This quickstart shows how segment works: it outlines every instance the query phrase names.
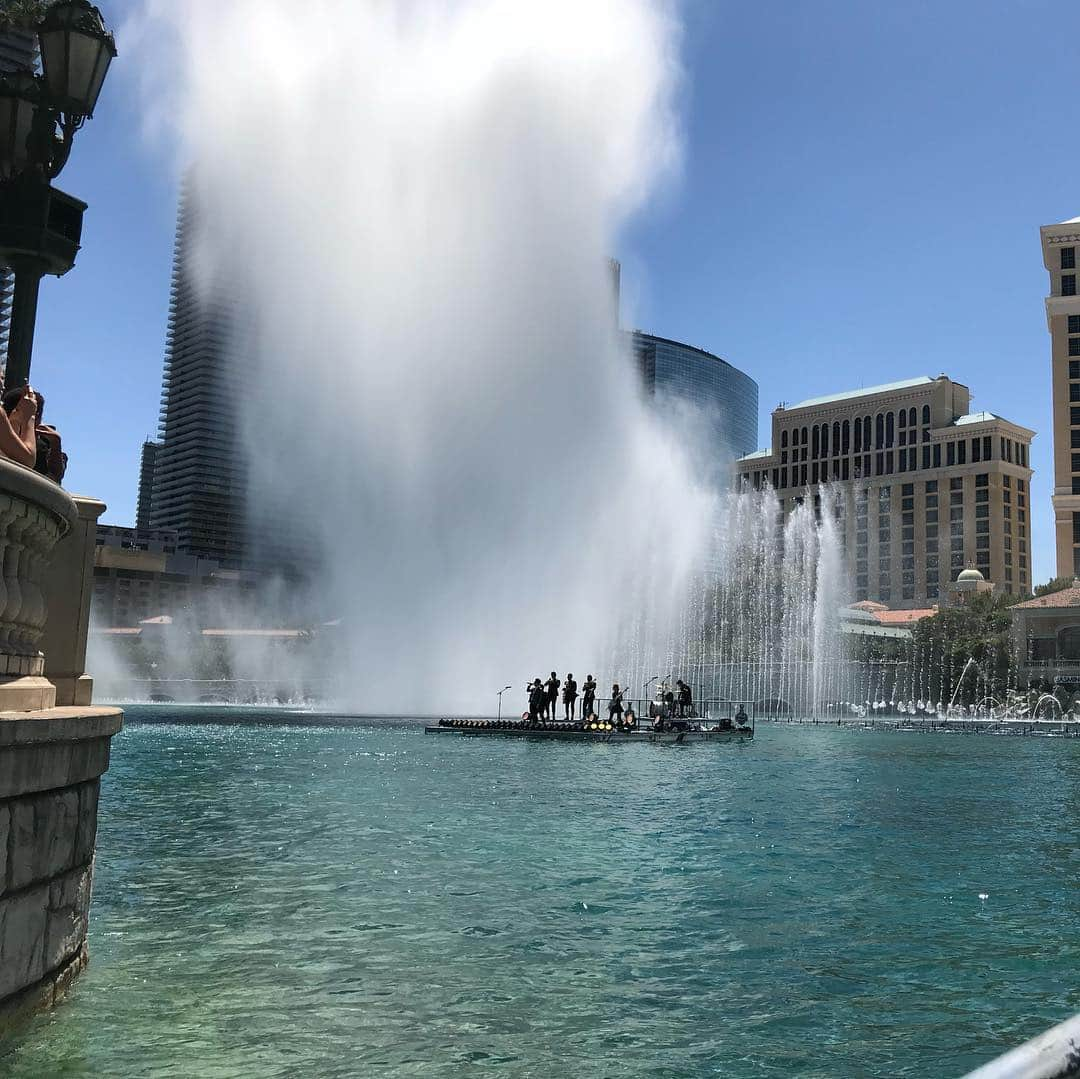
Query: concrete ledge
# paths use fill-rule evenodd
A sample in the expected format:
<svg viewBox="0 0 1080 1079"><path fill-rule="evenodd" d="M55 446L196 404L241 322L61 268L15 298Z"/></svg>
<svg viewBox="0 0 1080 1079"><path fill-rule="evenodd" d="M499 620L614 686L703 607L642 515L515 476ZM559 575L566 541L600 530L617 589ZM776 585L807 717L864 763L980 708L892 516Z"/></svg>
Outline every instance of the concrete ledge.
<svg viewBox="0 0 1080 1079"><path fill-rule="evenodd" d="M38 743L77 741L113 736L122 728L123 713L120 709L105 707L65 707L31 712L0 712L0 747ZM0 797L4 796L0 789Z"/></svg>

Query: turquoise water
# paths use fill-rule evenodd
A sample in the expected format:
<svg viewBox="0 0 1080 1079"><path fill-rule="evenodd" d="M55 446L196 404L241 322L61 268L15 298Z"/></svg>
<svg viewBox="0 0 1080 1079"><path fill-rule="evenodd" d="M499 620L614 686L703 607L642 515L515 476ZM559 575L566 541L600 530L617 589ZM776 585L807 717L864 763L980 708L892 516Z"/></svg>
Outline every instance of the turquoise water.
<svg viewBox="0 0 1080 1079"><path fill-rule="evenodd" d="M589 746L426 738L418 726L367 721L343 727L142 724L170 713L131 708L103 792L89 970L64 1008L28 1027L0 1059L0 1073L15 1076L806 1076L953 1076L1080 1008L1080 742L762 726L751 746Z"/></svg>

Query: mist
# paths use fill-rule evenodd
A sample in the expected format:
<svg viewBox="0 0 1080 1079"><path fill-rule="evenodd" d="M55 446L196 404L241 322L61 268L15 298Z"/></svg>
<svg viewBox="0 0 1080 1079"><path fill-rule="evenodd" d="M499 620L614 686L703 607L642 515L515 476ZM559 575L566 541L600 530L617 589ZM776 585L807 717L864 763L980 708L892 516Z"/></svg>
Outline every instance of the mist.
<svg viewBox="0 0 1080 1079"><path fill-rule="evenodd" d="M174 115L190 169L187 191L198 210L195 267L206 289L235 292L240 310L235 347L249 373L235 403L250 467L253 538L297 544L327 617L341 618L348 663L341 705L366 710L468 710L491 705L495 690L556 669L619 678L603 664L643 601L651 607L646 623L666 648L687 580L700 559L712 493L694 477L683 440L659 422L640 398L635 366L617 329L610 266L628 222L676 171L679 26L673 6L648 0L396 2L322 0L299 7L283 0L234 0L226 5L192 0L182 6L147 3L141 40L170 40L170 51L143 55L158 77L166 70Z"/></svg>

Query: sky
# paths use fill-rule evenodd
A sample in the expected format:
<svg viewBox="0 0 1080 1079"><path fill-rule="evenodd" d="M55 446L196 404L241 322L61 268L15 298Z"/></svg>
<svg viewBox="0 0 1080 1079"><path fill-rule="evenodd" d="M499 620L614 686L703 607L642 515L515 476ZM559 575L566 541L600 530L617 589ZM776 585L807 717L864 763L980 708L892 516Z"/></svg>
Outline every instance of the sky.
<svg viewBox="0 0 1080 1079"><path fill-rule="evenodd" d="M751 375L760 385L759 445L768 445L771 410L781 402L943 371L972 389L973 404L1039 432L1032 449L1033 580L1053 576L1049 351L1043 302L1049 282L1041 261L1039 226L1080 215L1073 44L1080 35L1080 7L1042 0L686 0L679 9L683 20L683 166L622 237L624 323L712 350ZM46 419L60 427L70 462L66 486L107 502L106 522L133 524L141 442L157 430L176 206L177 157L149 123L142 83L123 34L129 2L100 0L120 49L94 118L77 137L72 158L56 186L89 202L79 262L67 277L43 282L31 381L47 397Z"/></svg>

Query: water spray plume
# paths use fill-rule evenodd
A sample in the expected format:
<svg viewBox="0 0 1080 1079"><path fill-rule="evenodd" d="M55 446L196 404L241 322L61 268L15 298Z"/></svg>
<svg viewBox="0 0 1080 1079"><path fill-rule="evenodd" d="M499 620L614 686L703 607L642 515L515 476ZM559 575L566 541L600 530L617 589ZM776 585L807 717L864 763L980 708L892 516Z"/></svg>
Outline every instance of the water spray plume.
<svg viewBox="0 0 1080 1079"><path fill-rule="evenodd" d="M234 392L237 417L250 463L250 506L257 535L297 532L327 616L340 616L348 648L339 692L348 707L424 711L489 707L493 688L555 669L599 668L649 573L652 627L663 634L702 548L711 495L695 481L683 450L640 401L632 361L615 327L608 256L617 250L621 230L678 160L674 109L678 28L668 5L638 0L506 4L492 0L433 3L234 1L224 5L198 1L181 6L149 3L143 28L167 29L178 46L177 118L191 168L188 195L195 209L195 265L204 290L235 296L239 312L232 347L245 376Z"/></svg>

